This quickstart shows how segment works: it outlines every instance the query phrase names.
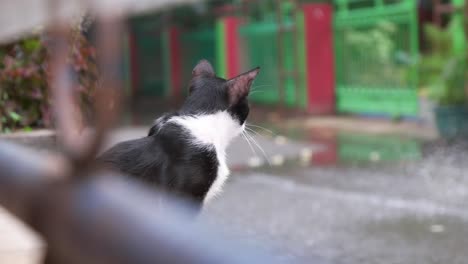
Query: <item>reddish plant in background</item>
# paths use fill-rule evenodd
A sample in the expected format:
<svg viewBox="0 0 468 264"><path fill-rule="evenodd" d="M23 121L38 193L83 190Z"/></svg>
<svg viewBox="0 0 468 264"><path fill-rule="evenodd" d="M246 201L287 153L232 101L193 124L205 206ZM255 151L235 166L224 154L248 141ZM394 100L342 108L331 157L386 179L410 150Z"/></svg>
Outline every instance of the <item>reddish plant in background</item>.
<svg viewBox="0 0 468 264"><path fill-rule="evenodd" d="M0 46L0 132L8 132L20 129L29 130L33 128L48 127L52 126L51 100L48 89L47 49L41 36L34 36L8 45ZM77 79L76 92L80 95L80 99L83 109L89 110L91 95L97 84L97 68L95 62L95 50L81 32L75 28L70 35L70 45L69 62L74 75Z"/></svg>

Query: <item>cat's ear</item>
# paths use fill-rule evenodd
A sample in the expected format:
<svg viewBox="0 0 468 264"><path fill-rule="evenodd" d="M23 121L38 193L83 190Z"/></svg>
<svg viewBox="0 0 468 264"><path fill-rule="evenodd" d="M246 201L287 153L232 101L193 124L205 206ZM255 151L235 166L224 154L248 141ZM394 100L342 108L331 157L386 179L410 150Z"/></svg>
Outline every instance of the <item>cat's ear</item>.
<svg viewBox="0 0 468 264"><path fill-rule="evenodd" d="M206 60L201 60L194 68L192 72L192 77L201 76L201 75L209 77L214 77L215 75L215 73L211 64Z"/></svg>
<svg viewBox="0 0 468 264"><path fill-rule="evenodd" d="M231 106L236 104L241 99L248 96L253 81L256 77L259 72L260 66L256 68L251 70L231 79L227 81L227 85L229 100L229 105Z"/></svg>

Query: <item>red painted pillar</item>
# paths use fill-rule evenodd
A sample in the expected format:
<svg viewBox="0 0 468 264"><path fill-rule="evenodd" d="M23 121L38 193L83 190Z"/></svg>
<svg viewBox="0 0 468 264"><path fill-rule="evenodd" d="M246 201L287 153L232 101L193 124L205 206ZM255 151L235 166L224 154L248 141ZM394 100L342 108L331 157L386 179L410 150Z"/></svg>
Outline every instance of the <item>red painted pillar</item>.
<svg viewBox="0 0 468 264"><path fill-rule="evenodd" d="M216 55L217 59L217 72L220 76L224 76L226 78L231 78L236 76L240 74L240 46L239 27L241 23L240 18L233 16L226 16L219 19L217 23L216 43L217 47L217 51Z"/></svg>
<svg viewBox="0 0 468 264"><path fill-rule="evenodd" d="M225 34L226 42L225 40L226 50L226 70L227 78L231 78L236 76L240 74L240 65L239 60L240 56L239 51L239 31L238 31L240 23L240 18L231 16L224 18L225 26Z"/></svg>
<svg viewBox="0 0 468 264"><path fill-rule="evenodd" d="M334 92L335 88L334 58L333 37L333 27L332 6L328 4L311 4L303 4L304 15L306 66L306 82L308 93L308 112L318 114L332 114L335 110L335 96Z"/></svg>

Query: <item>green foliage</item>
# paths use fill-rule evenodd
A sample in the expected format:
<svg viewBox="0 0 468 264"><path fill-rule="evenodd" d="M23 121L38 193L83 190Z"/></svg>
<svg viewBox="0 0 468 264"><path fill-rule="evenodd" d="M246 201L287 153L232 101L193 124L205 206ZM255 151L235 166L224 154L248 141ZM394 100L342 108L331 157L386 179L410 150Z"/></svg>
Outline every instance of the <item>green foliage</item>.
<svg viewBox="0 0 468 264"><path fill-rule="evenodd" d="M46 69L44 63L46 56L46 52L41 43L39 37L29 39L20 41L20 42L3 47L0 59L1 62L0 67L0 131L7 132L11 130L27 126L48 126L50 123L50 116L48 112L48 99L46 77Z"/></svg>
<svg viewBox="0 0 468 264"><path fill-rule="evenodd" d="M48 89L48 78L49 74L47 64L48 53L43 40L40 36L34 36L8 45L0 46L0 132L9 132L14 130L23 129L27 131L35 127L47 127L51 126L52 118L50 106L52 102L51 101ZM79 81L76 88L84 104L89 104L91 93L97 82L97 69L94 63L95 51L80 32L76 31L71 34L70 43L70 53L69 60L74 71Z"/></svg>
<svg viewBox="0 0 468 264"><path fill-rule="evenodd" d="M428 89L429 96L441 105L457 105L466 103L465 85L466 75L466 54L454 52L453 47L454 38L453 29L456 25L453 22L445 29L429 24L425 26L424 30L430 45L431 51L429 54L422 56L419 66L420 74L420 85Z"/></svg>

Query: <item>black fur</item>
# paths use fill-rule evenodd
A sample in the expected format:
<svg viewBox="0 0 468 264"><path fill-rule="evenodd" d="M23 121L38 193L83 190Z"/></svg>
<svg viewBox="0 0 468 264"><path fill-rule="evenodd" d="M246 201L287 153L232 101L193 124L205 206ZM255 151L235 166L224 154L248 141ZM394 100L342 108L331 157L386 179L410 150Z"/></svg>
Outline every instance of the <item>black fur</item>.
<svg viewBox="0 0 468 264"><path fill-rule="evenodd" d="M174 124L166 124L163 129L149 136L143 138L120 143L110 149L101 156L99 160L124 173L142 180L147 183L164 188L167 191L190 199L198 204L202 203L205 196L216 177L217 173L218 162L214 148L197 147L196 145L191 144L191 140L186 131L178 125ZM157 123L154 127L158 127Z"/></svg>
<svg viewBox="0 0 468 264"><path fill-rule="evenodd" d="M193 143L194 139L190 133L184 127L173 122L167 122L172 117L215 113L219 111L228 111L233 118L243 124L248 116L249 110L247 99L248 91L237 98L235 104L230 96L230 89L237 89L232 87L234 82L237 86L242 86L242 82L250 86L250 82L240 79L226 80L215 76L210 64L203 60L196 67L189 86L190 94L179 111L167 114L159 118L149 131L148 136L139 139L122 142L108 150L97 159L106 166L114 169L175 194L180 195L193 201L200 207L217 175L219 162L214 145L201 146ZM255 69L255 73L252 78L254 78L259 69ZM207 129L216 129L208 126Z"/></svg>

